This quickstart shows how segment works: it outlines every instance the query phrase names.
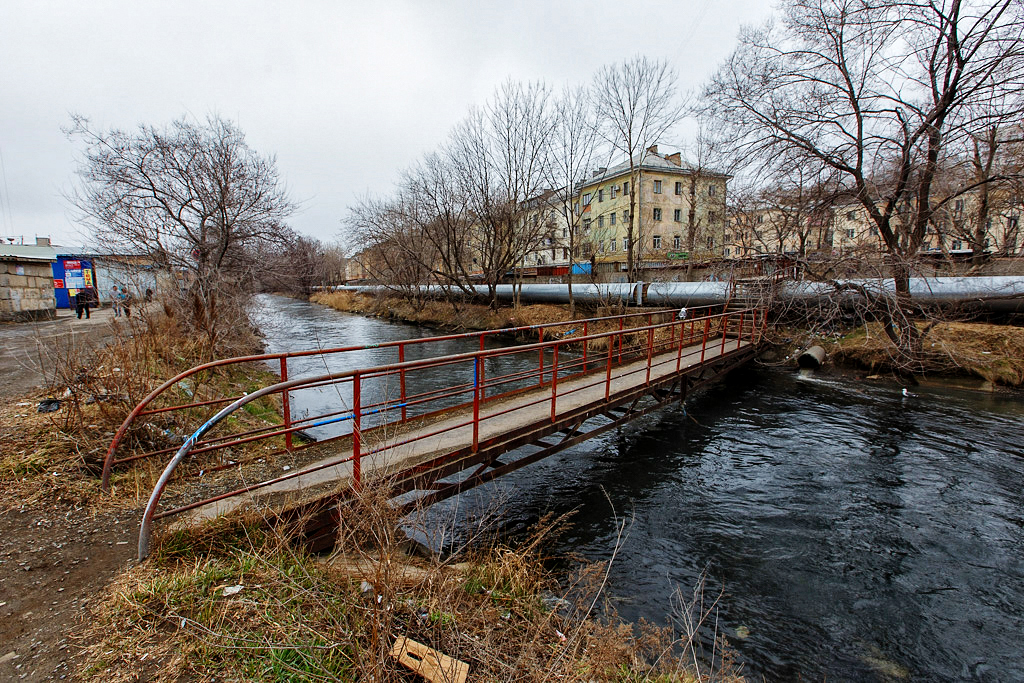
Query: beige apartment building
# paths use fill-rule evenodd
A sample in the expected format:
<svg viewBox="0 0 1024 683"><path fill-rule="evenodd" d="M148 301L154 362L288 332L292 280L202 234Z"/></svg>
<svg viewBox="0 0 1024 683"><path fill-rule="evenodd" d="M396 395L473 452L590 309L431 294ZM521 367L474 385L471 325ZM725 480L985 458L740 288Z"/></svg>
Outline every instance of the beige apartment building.
<svg viewBox="0 0 1024 683"><path fill-rule="evenodd" d="M627 265L630 194L637 189L634 256L641 272L662 270L684 265L689 261L721 257L726 221L726 194L728 175L704 169L696 169L682 162L680 153L661 155L654 145L636 163L639 171L637 188L633 188L628 161L609 168L598 169L578 190L575 209L581 214L580 260L593 261L598 279L623 280ZM687 247L691 205L693 209L694 247L691 254Z"/></svg>

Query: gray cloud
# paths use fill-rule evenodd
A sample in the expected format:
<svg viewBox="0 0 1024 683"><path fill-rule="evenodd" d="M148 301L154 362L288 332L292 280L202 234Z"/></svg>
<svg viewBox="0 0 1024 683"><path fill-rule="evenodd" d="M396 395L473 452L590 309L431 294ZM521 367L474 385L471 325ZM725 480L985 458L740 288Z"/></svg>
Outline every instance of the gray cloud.
<svg viewBox="0 0 1024 683"><path fill-rule="evenodd" d="M132 127L142 122L161 124L187 113L200 119L212 111L236 120L256 149L277 156L280 170L303 210L292 222L298 231L329 241L337 234L347 206L363 192L387 192L401 169L438 144L472 104L481 103L503 79L546 80L553 85L588 81L600 65L642 53L671 60L685 88L697 88L731 49L740 24L760 21L770 12L770 0L686 0L664 3L625 3L620 1L487 3L478 1L362 2L181 1L170 3L146 0L97 2L6 0L0 8L0 147L6 172L6 188L0 183L0 234L49 235L64 243L82 242L60 193L73 182L75 145L62 134L72 112L84 115L100 126Z"/></svg>

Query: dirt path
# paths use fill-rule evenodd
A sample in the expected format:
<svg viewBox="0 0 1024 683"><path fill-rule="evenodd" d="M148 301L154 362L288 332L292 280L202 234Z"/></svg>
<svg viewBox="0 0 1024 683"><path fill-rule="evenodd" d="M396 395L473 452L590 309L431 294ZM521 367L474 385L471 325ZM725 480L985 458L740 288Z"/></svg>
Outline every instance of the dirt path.
<svg viewBox="0 0 1024 683"><path fill-rule="evenodd" d="M110 307L92 311L90 319L78 320L72 311L59 311L57 320L33 323L0 323L0 399L32 393L47 382L55 353L62 347L79 353L87 346L99 343L113 336L116 328L124 318L115 319Z"/></svg>
<svg viewBox="0 0 1024 683"><path fill-rule="evenodd" d="M34 509L15 510L0 514L0 680L25 681L76 680L74 659L81 645L69 636L79 629L89 607L114 576L132 560L138 513L126 512L92 514L60 505L49 505Z"/></svg>

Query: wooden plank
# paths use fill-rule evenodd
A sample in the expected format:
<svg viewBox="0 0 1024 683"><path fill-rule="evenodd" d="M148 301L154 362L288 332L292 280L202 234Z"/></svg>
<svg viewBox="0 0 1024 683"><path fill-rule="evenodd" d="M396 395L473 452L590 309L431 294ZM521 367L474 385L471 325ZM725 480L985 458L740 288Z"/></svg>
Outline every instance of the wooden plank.
<svg viewBox="0 0 1024 683"><path fill-rule="evenodd" d="M398 637L394 644L390 655L414 672L422 676L431 683L465 683L469 672L469 664L443 654L423 644L405 637Z"/></svg>

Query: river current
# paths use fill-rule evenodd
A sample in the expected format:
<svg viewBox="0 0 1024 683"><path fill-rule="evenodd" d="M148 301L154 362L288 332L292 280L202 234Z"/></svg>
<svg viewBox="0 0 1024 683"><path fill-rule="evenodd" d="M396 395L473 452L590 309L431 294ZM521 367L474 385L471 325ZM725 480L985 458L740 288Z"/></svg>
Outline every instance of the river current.
<svg viewBox="0 0 1024 683"><path fill-rule="evenodd" d="M468 538L476 528L472 520L501 503L503 534L521 534L547 513L573 513L569 529L556 540L552 554L604 561L614 556L607 593L621 617L669 625L676 616L674 593L690 596L701 581L706 602L717 598L717 630L735 649L750 680L920 681L1024 681L1024 445L1024 402L1019 397L959 390L942 384L916 388L905 398L898 384L841 377L799 377L794 370L750 365L679 406L642 418L437 506L431 514L448 521L444 547ZM359 317L280 297L260 296L260 319L269 351L379 342L434 334L430 329ZM392 362L367 351L350 362ZM301 376L302 367L289 365L291 377ZM621 539L615 519L627 521ZM452 353L471 348L453 342Z"/></svg>

